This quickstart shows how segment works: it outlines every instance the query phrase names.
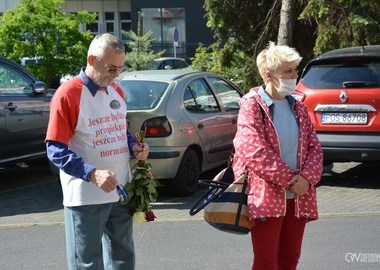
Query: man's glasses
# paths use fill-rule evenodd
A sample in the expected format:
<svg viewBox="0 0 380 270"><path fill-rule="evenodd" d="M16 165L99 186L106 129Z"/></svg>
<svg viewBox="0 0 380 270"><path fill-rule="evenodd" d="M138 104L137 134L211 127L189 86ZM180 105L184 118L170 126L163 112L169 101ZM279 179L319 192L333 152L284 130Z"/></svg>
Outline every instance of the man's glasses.
<svg viewBox="0 0 380 270"><path fill-rule="evenodd" d="M126 69L127 68L123 65L121 66L117 66L106 64L104 64L105 69L106 67L107 72L114 75L117 72L121 73L125 71ZM101 62L103 61L98 58L95 58L100 62Z"/></svg>
<svg viewBox="0 0 380 270"><path fill-rule="evenodd" d="M117 72L121 73L125 71L126 69L126 67L125 66L121 66L117 67L116 66L112 66L105 64L104 66L107 70L107 72L111 74L115 74Z"/></svg>

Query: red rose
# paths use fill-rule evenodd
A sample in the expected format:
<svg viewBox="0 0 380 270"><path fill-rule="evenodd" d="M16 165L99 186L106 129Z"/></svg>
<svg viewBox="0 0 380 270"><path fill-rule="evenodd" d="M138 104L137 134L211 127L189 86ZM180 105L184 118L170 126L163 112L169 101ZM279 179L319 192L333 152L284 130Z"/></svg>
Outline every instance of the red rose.
<svg viewBox="0 0 380 270"><path fill-rule="evenodd" d="M146 212L146 220L147 222L154 221L154 220L156 217L153 212L154 211L149 210L151 211Z"/></svg>

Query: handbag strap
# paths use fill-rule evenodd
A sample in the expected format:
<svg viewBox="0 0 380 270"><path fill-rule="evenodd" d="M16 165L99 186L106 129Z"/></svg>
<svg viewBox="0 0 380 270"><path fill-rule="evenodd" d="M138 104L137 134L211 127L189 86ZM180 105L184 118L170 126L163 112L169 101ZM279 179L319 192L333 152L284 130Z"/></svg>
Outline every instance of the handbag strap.
<svg viewBox="0 0 380 270"><path fill-rule="evenodd" d="M226 182L222 181L217 181L211 180L201 179L197 181L200 185L205 186L212 188L219 188L225 190L231 183Z"/></svg>
<svg viewBox="0 0 380 270"><path fill-rule="evenodd" d="M189 211L189 214L192 216L196 214L206 207L207 205L220 196L223 192L229 185L228 183L209 180L200 179L201 180L198 180L199 184L204 185L209 187L209 188L206 193L205 193L197 200L193 206Z"/></svg>
<svg viewBox="0 0 380 270"><path fill-rule="evenodd" d="M206 207L210 203L214 200L218 198L230 185L233 181L234 178L232 168L232 164L234 152L234 146L228 159L227 167L222 176L221 177L220 181L201 179L198 180L198 184L209 187L206 193L201 196L195 203L191 209L189 210L189 214L192 216L196 214Z"/></svg>

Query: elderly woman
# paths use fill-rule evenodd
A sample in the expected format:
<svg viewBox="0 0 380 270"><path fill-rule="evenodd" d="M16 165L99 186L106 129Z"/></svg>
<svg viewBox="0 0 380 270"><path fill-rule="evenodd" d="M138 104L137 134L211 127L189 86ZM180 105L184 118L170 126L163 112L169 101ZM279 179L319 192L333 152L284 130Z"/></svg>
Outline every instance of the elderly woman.
<svg viewBox="0 0 380 270"><path fill-rule="evenodd" d="M253 269L296 269L301 252L302 241L306 222L318 219L316 196L316 185L321 177L323 165L323 157L321 147L309 117L305 106L290 95L295 91L297 76L296 70L302 58L295 49L270 42L268 47L257 56L257 64L260 74L264 81L264 85L254 88L241 99L237 132L234 141L235 152L234 159L234 169L235 177L239 177L243 172L248 172L248 206L250 219L256 223L251 233L254 256Z"/></svg>

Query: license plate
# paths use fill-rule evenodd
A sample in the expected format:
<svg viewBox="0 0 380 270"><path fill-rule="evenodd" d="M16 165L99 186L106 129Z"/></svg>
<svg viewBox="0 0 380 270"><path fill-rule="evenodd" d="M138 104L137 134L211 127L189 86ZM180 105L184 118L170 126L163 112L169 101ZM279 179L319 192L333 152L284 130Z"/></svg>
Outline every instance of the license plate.
<svg viewBox="0 0 380 270"><path fill-rule="evenodd" d="M322 124L367 124L367 113L322 113Z"/></svg>

